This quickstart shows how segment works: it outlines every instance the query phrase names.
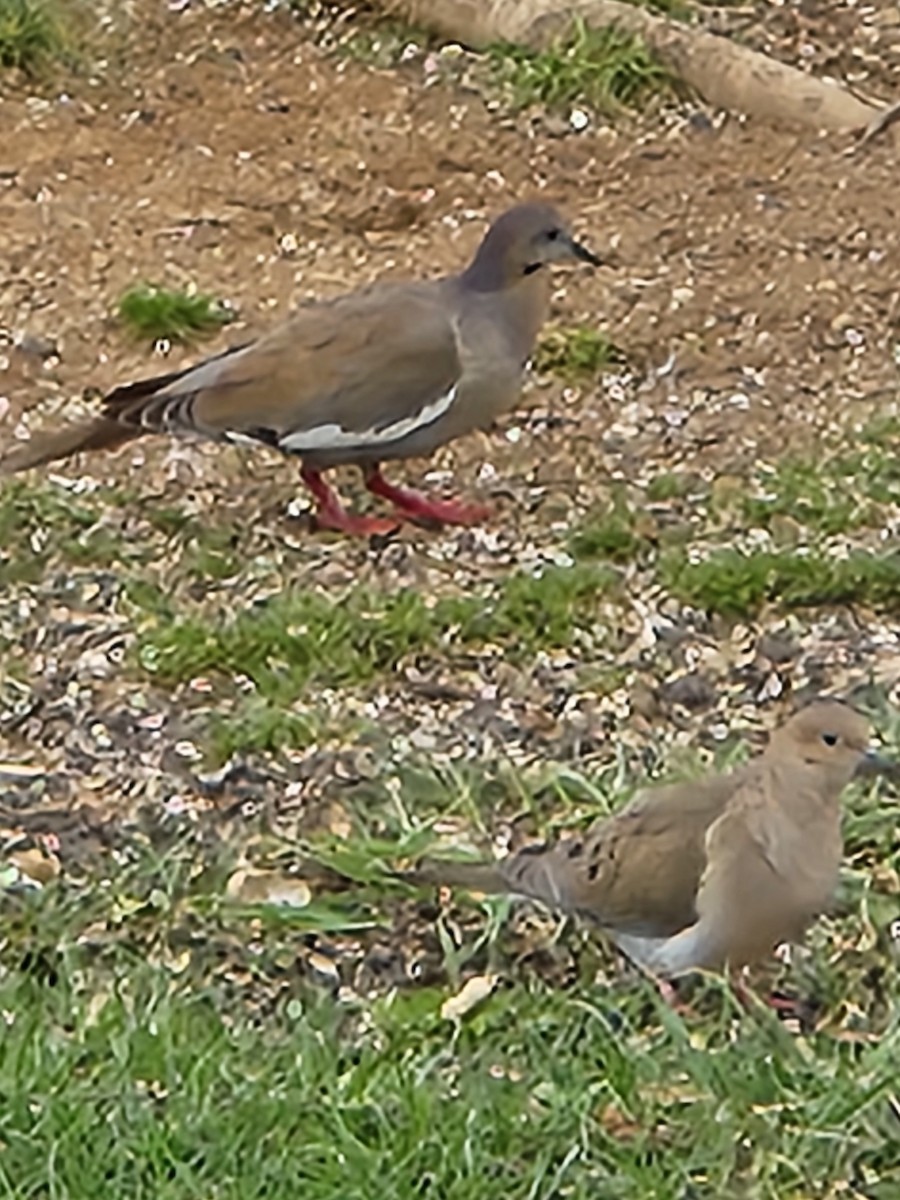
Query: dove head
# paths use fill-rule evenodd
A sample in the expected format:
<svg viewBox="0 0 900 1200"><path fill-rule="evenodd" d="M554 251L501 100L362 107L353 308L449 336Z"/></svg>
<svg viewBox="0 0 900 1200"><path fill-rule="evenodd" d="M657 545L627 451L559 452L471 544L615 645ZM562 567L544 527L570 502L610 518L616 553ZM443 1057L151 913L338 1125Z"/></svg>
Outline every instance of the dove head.
<svg viewBox="0 0 900 1200"><path fill-rule="evenodd" d="M604 261L574 238L567 223L555 208L546 203L532 202L518 205L508 210L496 219L486 234L473 260L461 277L462 286L472 291L500 291L554 263L584 263L597 267Z"/></svg>
<svg viewBox="0 0 900 1200"><path fill-rule="evenodd" d="M770 747L772 753L795 761L799 760L818 775L824 788L840 790L849 783L868 754L870 726L866 718L848 704L835 699L825 699L815 701L794 714L772 737Z"/></svg>

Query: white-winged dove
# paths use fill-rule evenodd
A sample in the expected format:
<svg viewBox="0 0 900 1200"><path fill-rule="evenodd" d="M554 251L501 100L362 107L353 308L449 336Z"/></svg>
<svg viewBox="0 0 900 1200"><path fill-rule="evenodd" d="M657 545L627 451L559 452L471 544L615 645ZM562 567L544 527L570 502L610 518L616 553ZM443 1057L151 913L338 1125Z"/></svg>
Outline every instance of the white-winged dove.
<svg viewBox="0 0 900 1200"><path fill-rule="evenodd" d="M302 479L317 500L317 525L359 535L396 529L397 521L349 514L324 479L323 470L347 463L360 466L368 490L394 503L398 517L465 524L485 518L486 510L435 499L390 484L381 474L381 461L431 454L438 447L477 428L486 428L518 400L523 373L548 308L547 264L574 261L598 265L602 261L575 240L556 209L540 202L508 209L490 228L464 272L430 281L378 285L304 307L261 339L210 358L191 368L118 387L106 397L98 417L50 434L37 435L0 461L0 474L20 471L84 451L115 447L147 433L196 434L214 441L261 444L300 458Z"/></svg>
<svg viewBox="0 0 900 1200"><path fill-rule="evenodd" d="M560 911L580 914L600 926L629 957L654 975L667 979L698 969L739 968L765 958L779 943L799 940L810 923L827 907L836 886L842 854L840 795L868 754L869 723L849 705L831 699L816 701L794 715L773 734L764 753L731 774L653 788L639 793L623 810L595 826L585 836L568 838L550 846L529 847L493 864L426 861L404 876L414 882L464 887L483 892L508 893L536 899Z"/></svg>

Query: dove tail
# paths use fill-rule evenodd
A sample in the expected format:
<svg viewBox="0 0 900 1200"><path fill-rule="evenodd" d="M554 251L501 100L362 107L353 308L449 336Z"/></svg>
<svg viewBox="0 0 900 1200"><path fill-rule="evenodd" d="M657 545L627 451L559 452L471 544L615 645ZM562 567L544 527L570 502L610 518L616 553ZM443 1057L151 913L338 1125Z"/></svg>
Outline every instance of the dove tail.
<svg viewBox="0 0 900 1200"><path fill-rule="evenodd" d="M140 428L130 427L101 416L67 426L60 430L44 434L39 433L0 458L0 475L10 475L62 459L66 459L78 453L114 449L146 432Z"/></svg>
<svg viewBox="0 0 900 1200"><path fill-rule="evenodd" d="M492 894L510 892L509 884L496 864L484 862L456 862L424 859L413 869L403 873L402 879L414 885L461 887L474 891Z"/></svg>

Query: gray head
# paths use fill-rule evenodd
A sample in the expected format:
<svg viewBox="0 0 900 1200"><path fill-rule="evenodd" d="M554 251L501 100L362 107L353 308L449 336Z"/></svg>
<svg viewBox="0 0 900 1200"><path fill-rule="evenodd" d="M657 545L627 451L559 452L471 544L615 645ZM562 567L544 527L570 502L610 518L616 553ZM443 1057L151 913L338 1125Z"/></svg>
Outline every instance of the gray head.
<svg viewBox="0 0 900 1200"><path fill-rule="evenodd" d="M487 232L473 260L462 276L463 285L479 291L491 291L510 286L551 263L581 262L596 266L602 265L602 260L574 239L567 224L557 210L549 204L534 202L514 206L496 219Z"/></svg>

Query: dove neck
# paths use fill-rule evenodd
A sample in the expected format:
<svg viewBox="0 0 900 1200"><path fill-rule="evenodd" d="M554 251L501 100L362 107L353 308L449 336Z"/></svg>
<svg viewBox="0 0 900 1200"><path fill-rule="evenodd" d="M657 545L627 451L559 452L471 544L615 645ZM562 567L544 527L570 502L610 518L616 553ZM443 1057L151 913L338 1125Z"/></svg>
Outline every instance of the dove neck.
<svg viewBox="0 0 900 1200"><path fill-rule="evenodd" d="M779 798L777 807L798 824L819 823L831 813L840 822L840 796L849 780L823 768L821 764L801 761L788 762L776 760L769 763L769 795Z"/></svg>

